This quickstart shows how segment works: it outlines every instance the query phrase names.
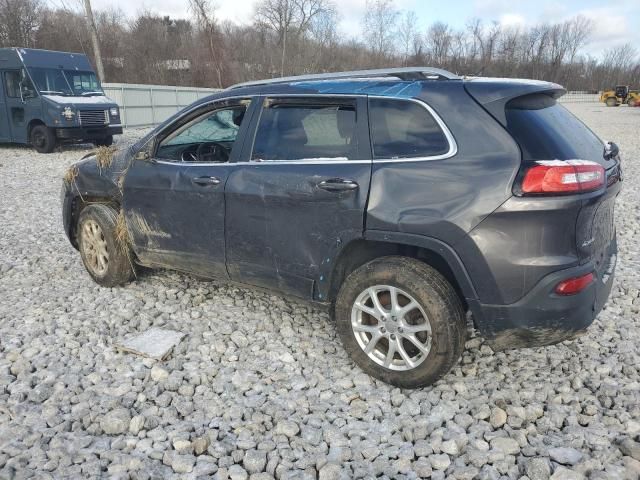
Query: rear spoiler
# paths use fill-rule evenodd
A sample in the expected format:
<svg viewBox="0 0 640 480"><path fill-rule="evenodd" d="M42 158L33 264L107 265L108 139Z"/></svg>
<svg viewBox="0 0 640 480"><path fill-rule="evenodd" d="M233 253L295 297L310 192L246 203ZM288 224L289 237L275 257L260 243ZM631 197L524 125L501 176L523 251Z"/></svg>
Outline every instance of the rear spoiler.
<svg viewBox="0 0 640 480"><path fill-rule="evenodd" d="M464 86L466 91L470 95L494 117L504 126L506 126L506 120L505 109L506 103L515 98L531 94L545 94L557 99L566 93L566 90L560 85L550 82L531 80L516 79L486 78L480 77L464 80Z"/></svg>

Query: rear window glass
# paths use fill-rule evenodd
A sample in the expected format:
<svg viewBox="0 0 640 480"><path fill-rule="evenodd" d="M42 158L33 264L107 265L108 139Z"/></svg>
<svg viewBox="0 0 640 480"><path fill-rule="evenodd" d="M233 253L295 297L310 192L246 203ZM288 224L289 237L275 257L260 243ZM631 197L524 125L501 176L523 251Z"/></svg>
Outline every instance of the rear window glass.
<svg viewBox="0 0 640 480"><path fill-rule="evenodd" d="M370 99L369 106L370 126L371 130L374 158L383 159L428 157L446 154L449 150L449 144L443 131L428 110L415 102L395 99Z"/></svg>
<svg viewBox="0 0 640 480"><path fill-rule="evenodd" d="M293 160L323 158L353 158L357 149L356 132L356 112L354 106L344 105L302 105L280 104L265 108L262 112L256 135L252 156L252 160Z"/></svg>
<svg viewBox="0 0 640 480"><path fill-rule="evenodd" d="M560 160L579 159L601 161L603 153L603 142L587 127L554 99L546 95L528 95L511 101L507 104L506 111L507 128L520 146L523 154L523 160L529 161L546 160Z"/></svg>

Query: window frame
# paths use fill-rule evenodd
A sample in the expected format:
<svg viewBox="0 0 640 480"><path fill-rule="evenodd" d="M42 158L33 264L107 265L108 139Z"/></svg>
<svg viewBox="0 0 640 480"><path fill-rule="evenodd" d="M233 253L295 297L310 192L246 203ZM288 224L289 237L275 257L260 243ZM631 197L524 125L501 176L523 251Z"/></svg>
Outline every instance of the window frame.
<svg viewBox="0 0 640 480"><path fill-rule="evenodd" d="M192 167L199 166L222 166L237 163L239 157L243 149L248 132L252 124L252 120L255 110L255 105L260 101L259 97L252 95L237 96L214 99L205 104L199 105L191 109L186 111L172 122L162 126L154 136L152 141L150 158L156 163L163 164L188 166ZM159 147L163 141L175 132L191 122L198 119L211 114L216 111L233 108L241 105L246 102L246 113L233 145L228 162L187 162L161 158L157 157Z"/></svg>
<svg viewBox="0 0 640 480"><path fill-rule="evenodd" d="M6 98L11 99L23 99L20 91L20 85L21 69L8 69L3 71L4 95L5 93ZM9 95L9 83L7 80L8 75L14 73L18 75L18 96Z"/></svg>
<svg viewBox="0 0 640 480"><path fill-rule="evenodd" d="M435 121L442 131L449 146L448 151L442 154L426 156L395 158L389 157L375 158L374 154L373 137L372 129L370 127L370 137L372 158L374 163L411 162L427 161L442 160L450 158L456 155L458 151L457 144L453 135L446 124L432 107L422 100L415 98L400 98L391 96L377 95L368 95L368 103L369 107L372 99L376 99L409 103L414 103L424 108L427 112Z"/></svg>
<svg viewBox="0 0 640 480"><path fill-rule="evenodd" d="M252 121L250 136L250 141L246 141L246 147L242 154L243 164L256 165L302 165L366 163L371 163L372 156L368 120L368 103L366 95L348 94L275 94L263 94L256 103L259 110ZM272 102L279 104L319 106L347 105L355 107L356 117L356 123L354 136L357 142L356 151L353 158L345 160L341 158L304 158L292 160L253 160L252 157L263 111L270 107L265 104Z"/></svg>

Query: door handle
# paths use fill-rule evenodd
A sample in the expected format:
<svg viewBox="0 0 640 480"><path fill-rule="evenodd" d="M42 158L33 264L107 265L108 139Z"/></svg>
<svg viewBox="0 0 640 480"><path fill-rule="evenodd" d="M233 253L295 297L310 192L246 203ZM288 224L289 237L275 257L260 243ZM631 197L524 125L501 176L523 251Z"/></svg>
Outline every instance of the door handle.
<svg viewBox="0 0 640 480"><path fill-rule="evenodd" d="M352 180L345 179L341 178L332 178L320 182L316 185L320 188L328 191L335 192L354 190L360 187L359 186L358 183Z"/></svg>
<svg viewBox="0 0 640 480"><path fill-rule="evenodd" d="M204 186L217 185L221 183L220 179L216 177L210 176L199 176L201 177L196 177L192 178L192 183L196 184L197 185Z"/></svg>

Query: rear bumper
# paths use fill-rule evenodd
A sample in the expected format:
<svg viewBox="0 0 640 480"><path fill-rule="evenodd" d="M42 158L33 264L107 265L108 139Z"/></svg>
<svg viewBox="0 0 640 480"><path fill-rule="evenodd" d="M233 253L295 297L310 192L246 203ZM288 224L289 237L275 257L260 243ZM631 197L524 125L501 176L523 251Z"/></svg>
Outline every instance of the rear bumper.
<svg viewBox="0 0 640 480"><path fill-rule="evenodd" d="M617 256L617 246L615 237L597 264L591 263L555 272L546 276L525 296L515 303L508 305L492 305L480 304L484 326L483 333L494 350L552 345L565 340L570 340L583 333L602 309L611 292ZM558 283L569 278L581 276L593 271L596 280L578 294L569 296L557 295L554 291Z"/></svg>
<svg viewBox="0 0 640 480"><path fill-rule="evenodd" d="M56 137L61 140L69 140L73 141L86 140L99 140L111 135L115 135L122 134L123 132L122 126L104 126L102 127L83 127L61 128L56 128Z"/></svg>

